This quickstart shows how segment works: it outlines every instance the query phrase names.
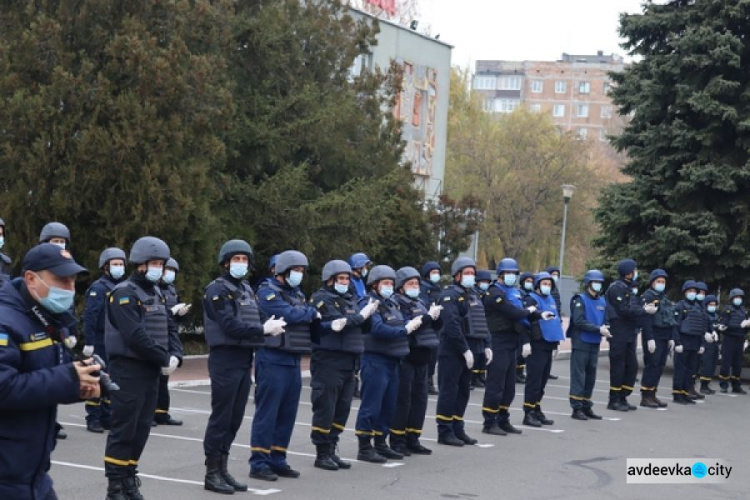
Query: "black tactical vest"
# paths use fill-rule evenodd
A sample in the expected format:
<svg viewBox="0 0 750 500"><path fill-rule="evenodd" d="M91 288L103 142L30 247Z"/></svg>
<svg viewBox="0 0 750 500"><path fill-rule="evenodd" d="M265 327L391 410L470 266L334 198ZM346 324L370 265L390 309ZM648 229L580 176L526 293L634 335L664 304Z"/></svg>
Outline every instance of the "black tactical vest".
<svg viewBox="0 0 750 500"><path fill-rule="evenodd" d="M485 309L479 294L470 292L466 294L468 311L465 319L466 323L466 337L473 339L488 339L490 335L485 313Z"/></svg>
<svg viewBox="0 0 750 500"><path fill-rule="evenodd" d="M399 294L396 299L402 310L408 310L410 317L414 318L420 316L424 316L422 324L418 329L408 336L410 345L416 347L435 348L439 346L439 338L437 333L432 326L432 320L428 315L428 309L420 299L413 299Z"/></svg>
<svg viewBox="0 0 750 500"><path fill-rule="evenodd" d="M154 295L150 295L131 281L127 280L113 287L113 291L127 287L128 293L135 296L138 302L138 306L142 308L144 319L143 327L147 335L157 344L168 350L169 343L168 324L168 318L165 304L165 300L157 286L154 287ZM105 328L105 345L107 352L110 357L122 356L138 360L142 359L138 354L126 345L119 330L112 324L107 313Z"/></svg>
<svg viewBox="0 0 750 500"><path fill-rule="evenodd" d="M376 337L368 332L365 336L365 351L393 357L402 357L409 354L409 342L407 334L395 338L388 338ZM378 313L386 325L403 329L405 325L403 317L396 302L392 299L381 299L378 309Z"/></svg>
<svg viewBox="0 0 750 500"><path fill-rule="evenodd" d="M343 296L323 289L315 293L312 297L312 304L320 311L324 321L340 318L344 316L350 316L360 313L354 295ZM355 354L361 354L364 350L364 334L360 325L351 326L347 325L341 332L330 331L320 336L319 341L315 346L325 350L345 352ZM322 299L325 303L325 308L321 310L317 305Z"/></svg>
<svg viewBox="0 0 750 500"><path fill-rule="evenodd" d="M242 322L251 324L262 330L262 325L258 306L254 292L246 281L241 281L239 287L225 278L218 278L212 283L219 283L226 292L226 298L232 301L236 312ZM204 334L209 347L228 346L251 347L261 347L265 345L263 334L240 339L228 336L217 322L211 319L204 310Z"/></svg>
<svg viewBox="0 0 750 500"><path fill-rule="evenodd" d="M266 336L265 347L274 348L293 353L300 354L310 353L311 347L310 323L287 323L284 334L277 336ZM274 282L268 282L265 286L269 287L285 301L295 307L300 306L308 307L303 292L296 290L287 290L279 286Z"/></svg>

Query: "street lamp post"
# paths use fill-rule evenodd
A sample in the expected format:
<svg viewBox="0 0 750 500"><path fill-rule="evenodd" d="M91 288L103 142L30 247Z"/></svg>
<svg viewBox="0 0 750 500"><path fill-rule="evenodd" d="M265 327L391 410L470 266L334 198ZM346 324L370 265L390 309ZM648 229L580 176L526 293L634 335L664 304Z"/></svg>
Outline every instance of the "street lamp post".
<svg viewBox="0 0 750 500"><path fill-rule="evenodd" d="M568 184L562 185L564 205L563 221L562 230L560 252L560 265L559 263L561 277L563 273L565 245L567 221L568 207L574 191L576 189L574 185Z"/></svg>

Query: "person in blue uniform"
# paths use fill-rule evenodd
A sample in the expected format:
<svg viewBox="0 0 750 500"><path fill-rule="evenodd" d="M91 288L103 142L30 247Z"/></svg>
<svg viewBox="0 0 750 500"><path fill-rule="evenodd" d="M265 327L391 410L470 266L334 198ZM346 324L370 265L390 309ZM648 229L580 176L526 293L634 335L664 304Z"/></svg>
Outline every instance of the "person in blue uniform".
<svg viewBox="0 0 750 500"><path fill-rule="evenodd" d="M439 326L440 306L434 303L430 305L423 302L420 296L420 274L417 269L407 266L399 269L396 274L396 292L395 299L406 323L417 318L421 318L421 326L409 335L409 352L402 361L399 371L399 387L395 414L390 429L390 446L396 452L406 456L413 454L428 455L433 452L419 442L426 414L428 397L428 368L432 350L437 348L439 341L436 330Z"/></svg>
<svg viewBox="0 0 750 500"><path fill-rule="evenodd" d="M743 353L748 343L746 339L750 325L747 311L744 307L744 300L745 294L742 289L736 288L730 291L729 298L730 304L722 308L719 323L723 338L721 352L722 362L720 372L720 389L722 393L727 393L731 382L732 393L743 394L747 393L741 386L741 374L743 359Z"/></svg>
<svg viewBox="0 0 750 500"><path fill-rule="evenodd" d="M551 367L553 352L564 338L562 324L559 319L559 311L551 294L553 287L552 277L546 272L541 272L535 276L534 291L529 294L530 304L535 306L539 314L522 321L529 325L529 343L523 345L523 349L526 356L526 369L527 375L524 394L524 417L523 424L539 428L543 425L552 425L554 421L546 417L541 408L541 402L543 398Z"/></svg>
<svg viewBox="0 0 750 500"><path fill-rule="evenodd" d="M603 273L598 270L588 270L583 279L584 291L575 295L571 300L571 320L566 335L571 338L572 350L570 360L571 380L569 400L573 411L571 417L577 420L601 420L602 417L594 413L592 395L596 380L596 375L601 339L610 335L606 313L606 304L602 294L604 279Z"/></svg>
<svg viewBox="0 0 750 500"><path fill-rule="evenodd" d="M66 336L64 324L58 316L70 308L75 292L75 277L88 271L75 262L69 253L53 245L43 244L30 249L23 258L21 279L0 282L0 408L0 465L0 498L18 500L46 499L53 500L57 498L49 475L50 459L55 443L57 405L74 403L86 399L99 397L99 377L92 374L102 368L94 363L87 367L80 362L73 363L61 344Z"/></svg>
<svg viewBox="0 0 750 500"><path fill-rule="evenodd" d="M333 471L351 469L351 464L337 456L336 449L340 434L344 431L350 412L355 382L354 372L359 357L364 351L364 340L363 325L378 306L374 301L360 309L350 287L351 266L343 260L332 260L325 264L322 271L322 287L311 296L310 302L321 316L319 327L312 332L312 355L310 359L312 416L311 439L316 448L315 468Z"/></svg>
<svg viewBox="0 0 750 500"><path fill-rule="evenodd" d="M705 303L706 311L709 321L709 326L713 340L713 342L705 344L705 350L701 357L700 364L700 393L706 395L714 394L715 390L710 387L710 383L713 379L719 356L719 335L717 329L719 322L719 305L717 296L710 294L706 296Z"/></svg>
<svg viewBox="0 0 750 500"><path fill-rule="evenodd" d="M351 284L354 289L354 292L358 300L366 296L367 294L366 280L372 263L370 259L365 253L359 252L351 255L348 262L352 270Z"/></svg>
<svg viewBox="0 0 750 500"><path fill-rule="evenodd" d="M473 291L476 278L476 265L473 259L466 257L458 257L451 265L452 283L446 287L441 295L439 303L443 308L441 315L442 324L439 333L440 342L438 353L438 380L439 392L436 413L438 432L438 443L453 446L475 445L478 441L465 433L464 416L470 396L470 382L474 359L468 338L473 337L489 338L483 303Z"/></svg>
<svg viewBox="0 0 750 500"><path fill-rule="evenodd" d="M470 388L484 388L488 369L487 357L485 354L485 349L489 349L488 342L488 335L485 339L479 339L469 338L470 347L474 356L475 362L473 367ZM480 301L483 301L492 282L492 277L489 270L477 270L474 292L478 297Z"/></svg>
<svg viewBox="0 0 750 500"><path fill-rule="evenodd" d="M115 286L108 299L105 324L105 347L110 360L109 367L110 376L120 389L111 393L111 429L108 435L104 459L106 476L108 480L107 499L120 500L124 498L140 498L138 472L138 462L148 439L156 407L159 375L172 373L181 362L182 348L173 319L166 307L164 298L157 285L163 274L163 268L170 255L167 243L155 237L147 236L138 239L131 248L128 261L135 267L129 278Z"/></svg>
<svg viewBox="0 0 750 500"><path fill-rule="evenodd" d="M251 437L250 478L273 481L279 477L296 478L301 474L287 463L287 450L294 427L301 391L301 355L309 353L311 348L311 324L322 316L308 303L300 286L309 264L306 256L297 250L288 250L279 254L276 263L274 280L263 284L258 291L259 306L266 316L285 319L286 325L283 335L266 337L265 345L256 352L256 387L255 400L256 408L253 419Z"/></svg>
<svg viewBox="0 0 750 500"><path fill-rule="evenodd" d="M284 332L284 321L280 319L266 319L259 307L255 293L245 278L253 261L254 253L249 243L243 240L233 239L225 242L219 250L217 262L222 273L206 287L203 296L203 314L205 338L209 348L208 367L211 384L211 413L208 420L203 443L206 468L204 489L224 494L232 494L236 491L247 491L248 486L236 480L228 471L228 463L231 446L242 423L252 384L251 372L253 361L254 349L264 345L266 335L277 336Z"/></svg>
<svg viewBox="0 0 750 500"><path fill-rule="evenodd" d="M0 282L8 279L11 277L12 269L12 262L11 258L4 253L0 252ZM6 226L4 220L0 217L0 250L5 246L6 240Z"/></svg>
<svg viewBox="0 0 750 500"><path fill-rule="evenodd" d="M382 463L389 459L402 459L403 455L391 449L386 442L392 422L398 396L399 384L399 368L402 360L409 352L409 341L408 336L421 326L422 318L418 317L406 322L393 296L396 277L395 271L390 266L378 265L371 270L368 276L369 295L359 300L361 308L376 302L378 307L369 319L365 329L365 351L361 359L362 397L355 428L359 443L358 460L376 463Z"/></svg>
<svg viewBox="0 0 750 500"><path fill-rule="evenodd" d="M523 335L525 328L523 324L519 322L517 325L517 329L519 333L519 342L517 350L516 369L516 384L525 384L526 379L525 370L525 359L522 353L523 339ZM521 273L518 278L519 284L519 291L522 304L524 303L529 295L534 289L534 274L527 271Z"/></svg>
<svg viewBox="0 0 750 500"><path fill-rule="evenodd" d="M610 285L605 295L607 303L607 313L610 324L610 331L612 336L609 340L610 378L610 389L608 409L618 411L635 411L637 407L628 403L627 398L633 391L638 369L636 350L637 331L641 323L644 314L656 314L657 308L652 304L643 305L638 297L633 291L638 276L637 263L631 259L624 259L619 262L617 266L619 278Z"/></svg>
<svg viewBox="0 0 750 500"><path fill-rule="evenodd" d="M703 345L707 336L713 341L712 336L709 332L709 323L707 314L704 307L696 300L697 288L694 280L687 280L682 287L683 298L676 306L678 337L675 347L673 385L673 402L680 404L694 404L695 399L704 398L704 395L693 394L694 390L694 383L693 376L697 370L698 357L704 350ZM693 388L692 393L689 388Z"/></svg>
<svg viewBox="0 0 750 500"><path fill-rule="evenodd" d="M518 263L513 258L503 258L497 266L497 280L492 284L483 300L488 327L491 334L491 356L492 362L489 366L482 408L484 420L483 432L492 435L520 434L522 432L509 422L509 409L515 397L515 373L520 333L516 323L528 318L536 312L535 306L524 307L517 284L519 269Z"/></svg>
<svg viewBox="0 0 750 500"><path fill-rule="evenodd" d="M657 309L656 314L641 316L643 354L644 366L641 381L641 399L640 406L648 408L658 408L667 407L667 403L657 397L658 386L666 364L667 356L678 338L677 325L676 307L666 295L666 289L668 276L665 270L655 269L649 274L649 288L644 292L642 299L645 304L653 304Z"/></svg>
<svg viewBox="0 0 750 500"><path fill-rule="evenodd" d="M84 322L84 341L83 354L88 357L96 353L106 364L108 359L105 347L105 329L106 305L110 294L114 287L124 279L126 255L121 248L112 247L104 250L100 255L98 264L103 275L93 283L86 292L85 297ZM110 403L109 394L104 387L101 398L86 401L86 416L87 430L94 433L101 433L110 428Z"/></svg>
<svg viewBox="0 0 750 500"><path fill-rule="evenodd" d="M423 303L430 305L438 303L442 289L440 285L441 279L441 271L439 263L435 261L428 261L421 267L420 298ZM437 348L431 350L431 355L428 370L428 395L434 395L438 394L434 378L437 362Z"/></svg>

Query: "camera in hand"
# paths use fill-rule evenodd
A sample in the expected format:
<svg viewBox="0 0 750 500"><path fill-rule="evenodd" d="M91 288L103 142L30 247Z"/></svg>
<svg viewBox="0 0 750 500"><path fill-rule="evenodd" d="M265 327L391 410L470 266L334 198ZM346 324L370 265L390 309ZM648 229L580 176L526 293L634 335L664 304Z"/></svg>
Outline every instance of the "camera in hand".
<svg viewBox="0 0 750 500"><path fill-rule="evenodd" d="M92 376L98 376L100 380L100 384L108 391L117 391L121 389L115 382L111 380L110 376L106 372L99 370L91 373ZM85 360L81 360L82 363L88 366L95 364L99 364L102 368L106 368L106 364L102 358L96 354L91 355L93 362L87 364Z"/></svg>

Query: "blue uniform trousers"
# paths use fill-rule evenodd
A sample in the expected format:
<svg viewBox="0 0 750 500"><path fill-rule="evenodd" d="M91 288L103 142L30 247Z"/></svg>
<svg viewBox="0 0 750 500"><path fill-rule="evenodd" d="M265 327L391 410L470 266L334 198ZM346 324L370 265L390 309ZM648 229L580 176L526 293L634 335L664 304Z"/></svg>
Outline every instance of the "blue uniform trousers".
<svg viewBox="0 0 750 500"><path fill-rule="evenodd" d="M400 358L365 352L361 358L361 376L362 382L360 406L356 422L356 434L362 436L375 436L376 440L380 441L385 439L389 432L398 398Z"/></svg>
<svg viewBox="0 0 750 500"><path fill-rule="evenodd" d="M643 355L644 367L641 382L641 391L657 391L660 379L663 373L669 351L669 340L659 339L655 339L656 348L653 354L648 352L647 341L643 340Z"/></svg>
<svg viewBox="0 0 750 500"><path fill-rule="evenodd" d="M673 394L677 395L681 394L687 397L690 387L694 384L693 375L697 372L698 352L701 342L701 336L696 336L682 335L681 340L684 352L680 353L675 352L674 357Z"/></svg>
<svg viewBox="0 0 750 500"><path fill-rule="evenodd" d="M516 346L508 347L493 348L493 360L487 367L487 376L483 401L482 411L485 427L490 427L496 422L502 423L508 420L509 416L508 410L515 396L515 375L517 355Z"/></svg>
<svg viewBox="0 0 750 500"><path fill-rule="evenodd" d="M448 436L463 431L464 427L463 417L470 397L470 384L472 371L467 368L463 355L445 355L438 358L439 369L438 378L439 391L436 414L439 437Z"/></svg>
<svg viewBox="0 0 750 500"><path fill-rule="evenodd" d="M743 351L744 337L740 336L724 335L722 346L722 361L720 373L720 384L722 388L727 388L731 380L732 387L739 388L743 359Z"/></svg>

